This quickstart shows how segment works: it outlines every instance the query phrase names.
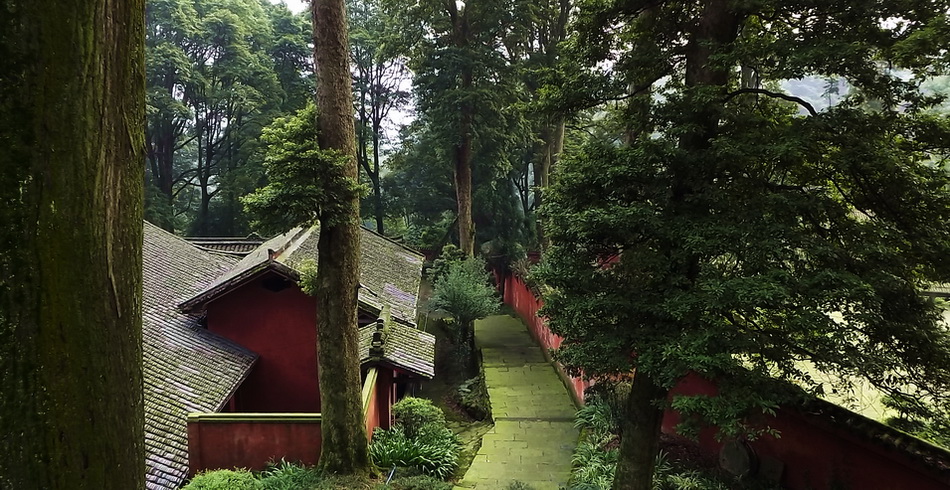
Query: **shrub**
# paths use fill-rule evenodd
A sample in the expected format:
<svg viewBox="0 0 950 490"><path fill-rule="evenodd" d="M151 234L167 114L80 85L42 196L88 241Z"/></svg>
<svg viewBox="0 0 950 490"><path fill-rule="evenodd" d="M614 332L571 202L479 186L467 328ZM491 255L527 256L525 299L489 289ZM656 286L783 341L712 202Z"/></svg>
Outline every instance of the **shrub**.
<svg viewBox="0 0 950 490"><path fill-rule="evenodd" d="M322 481L321 475L318 470L282 460L278 463L273 463L259 475L260 490L294 490L309 489L314 487Z"/></svg>
<svg viewBox="0 0 950 490"><path fill-rule="evenodd" d="M572 488L597 489L609 489L612 485L617 462L618 450L614 449L605 450L596 443L586 440L578 445L572 458L573 469L570 481Z"/></svg>
<svg viewBox="0 0 950 490"><path fill-rule="evenodd" d="M447 274L452 265L465 260L467 254L454 244L447 244L442 249L438 257L433 261L433 265L429 271L429 278L434 283Z"/></svg>
<svg viewBox="0 0 950 490"><path fill-rule="evenodd" d="M394 479L388 487L394 490L452 490L453 485L426 475L414 476Z"/></svg>
<svg viewBox="0 0 950 490"><path fill-rule="evenodd" d="M407 437L414 438L426 426L431 425L435 425L439 427L445 427L446 422L444 414L441 409L435 406L430 400L412 397L406 397L394 404L392 408L396 423L401 425Z"/></svg>
<svg viewBox="0 0 950 490"><path fill-rule="evenodd" d="M375 463L382 467L390 467L394 466L413 470L442 479L451 475L457 466L459 445L453 433L445 427L434 424L424 425L414 437L409 437L402 426L398 424L388 430L377 429L374 433L370 453Z"/></svg>
<svg viewBox="0 0 950 490"><path fill-rule="evenodd" d="M479 375L467 380L460 385L458 389L459 405L471 416L477 420L485 420L491 417L491 407L490 400L484 380L483 373Z"/></svg>
<svg viewBox="0 0 950 490"><path fill-rule="evenodd" d="M193 478L182 490L261 490L260 484L252 473L245 469L237 469L235 470L217 470L200 473Z"/></svg>

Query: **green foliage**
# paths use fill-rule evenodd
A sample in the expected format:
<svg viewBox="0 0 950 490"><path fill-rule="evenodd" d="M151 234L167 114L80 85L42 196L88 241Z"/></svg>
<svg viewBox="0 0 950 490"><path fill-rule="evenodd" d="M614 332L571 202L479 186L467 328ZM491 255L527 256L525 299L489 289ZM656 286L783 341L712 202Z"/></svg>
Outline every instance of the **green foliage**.
<svg viewBox="0 0 950 490"><path fill-rule="evenodd" d="M572 458L572 464L573 468L570 480L571 488L600 489L605 490L611 488L619 451L615 448L605 449L600 444L585 439L577 447Z"/></svg>
<svg viewBox="0 0 950 490"><path fill-rule="evenodd" d="M388 468L393 466L418 471L424 474L444 479L452 475L458 464L459 445L453 433L445 427L434 424L426 425L411 438L402 426L397 424L389 430L377 429L374 433L369 455L378 466Z"/></svg>
<svg viewBox="0 0 950 490"><path fill-rule="evenodd" d="M674 399L688 424L713 423L726 433L756 432L741 422L747 413L771 413L778 405L821 393L827 382L813 373L833 374L843 387L859 376L888 392L914 387L911 397L939 408L950 402L950 336L932 303L922 298L921 289L950 280L950 177L943 167L950 139L950 119L927 112L935 100L919 92L916 86L946 59L935 44L910 39L945 39L946 1L927 13L903 3L883 1L842 10L829 4L723 2L723 9L704 9L699 2L660 2L643 15L596 1L579 10L575 37L567 43L581 73L558 89L562 98L589 108L606 99L616 99L616 111L603 111L607 135L590 139L561 163L555 184L547 191L544 212L552 245L535 275L547 285L544 312L554 333L566 338L556 357L571 368L596 376L635 371L667 389L689 371L717 380L719 396ZM845 78L851 89L841 102L820 112L780 91L778 80L808 76ZM741 66L753 69L760 81L741 80ZM908 18L900 27L881 24L880 18ZM715 27L710 31L696 32L697 21ZM903 75L882 66L904 67Z"/></svg>
<svg viewBox="0 0 950 490"><path fill-rule="evenodd" d="M436 406L429 400L421 398L411 397L406 397L401 400L392 406L392 410L396 423L401 425L406 436L410 438L415 438L425 429L430 426L445 427L446 421L444 414L440 408Z"/></svg>
<svg viewBox="0 0 950 490"><path fill-rule="evenodd" d="M259 490L308 490L314 488L323 480L319 471L315 468L306 467L298 464L288 462L282 459L279 463L272 464L259 475Z"/></svg>
<svg viewBox="0 0 950 490"><path fill-rule="evenodd" d="M237 198L258 186L263 177L259 133L275 116L302 108L310 96L312 84L305 75L310 72L309 25L306 17L292 14L285 6L254 0L150 0L146 13L146 127L147 142L146 183L154 186L165 199L148 199L153 211L167 212L154 206L169 206L176 218L175 226L194 234L238 235L247 233L248 226Z"/></svg>
<svg viewBox="0 0 950 490"><path fill-rule="evenodd" d="M433 284L437 282L448 273L453 264L461 262L467 258L466 254L457 246L453 244L447 244L442 249L439 255L434 261L432 267L429 271L429 277Z"/></svg>
<svg viewBox="0 0 950 490"><path fill-rule="evenodd" d="M317 270L318 270L316 261L308 258L301 261L294 266L299 273L300 277L299 284L302 291L306 294L312 296L316 295L318 286L317 282L318 278Z"/></svg>
<svg viewBox="0 0 950 490"><path fill-rule="evenodd" d="M444 481L436 479L427 475L419 475L415 476L400 478L396 478L386 487L395 490L452 490L453 485Z"/></svg>
<svg viewBox="0 0 950 490"><path fill-rule="evenodd" d="M714 478L708 476L697 470L681 470L677 471L676 465L672 464L665 453L661 450L656 457L654 473L653 490L728 490L729 487L722 482Z"/></svg>
<svg viewBox="0 0 950 490"><path fill-rule="evenodd" d="M446 426L444 413L429 400L411 397L406 397L393 405L393 414L396 422L390 430L378 429L374 432L370 452L375 463L382 468L398 467L443 479L451 476L458 464L459 443L456 437Z"/></svg>
<svg viewBox="0 0 950 490"><path fill-rule="evenodd" d="M589 402L579 409L575 415L574 427L580 429L587 429L589 432L588 438L601 444L612 439L618 435L620 427L620 419L609 404L601 402Z"/></svg>
<svg viewBox="0 0 950 490"><path fill-rule="evenodd" d="M475 258L469 258L449 265L448 272L436 281L432 298L430 300L430 307L436 310L444 311L453 317L461 329L470 328L470 324L475 320L492 314L497 311L499 303L495 290L489 285L491 278L482 260Z"/></svg>
<svg viewBox="0 0 950 490"><path fill-rule="evenodd" d="M260 484L252 473L244 469L236 470L217 470L200 473L193 478L182 490L261 490Z"/></svg>
<svg viewBox="0 0 950 490"><path fill-rule="evenodd" d="M342 204L365 193L365 188L353 179L342 176L347 165L347 157L335 151L319 149L316 140L316 109L312 104L290 117L280 118L263 131L262 139L267 145L264 167L269 181L267 185L242 198L246 211L254 217L253 227L264 233L283 231L294 226L314 223L321 218L328 218L331 223L347 218Z"/></svg>
<svg viewBox="0 0 950 490"><path fill-rule="evenodd" d="M888 408L899 412L898 416L889 418L884 422L890 426L944 448L950 448L950 417L931 406L921 407L919 402L900 395L884 396L883 405Z"/></svg>

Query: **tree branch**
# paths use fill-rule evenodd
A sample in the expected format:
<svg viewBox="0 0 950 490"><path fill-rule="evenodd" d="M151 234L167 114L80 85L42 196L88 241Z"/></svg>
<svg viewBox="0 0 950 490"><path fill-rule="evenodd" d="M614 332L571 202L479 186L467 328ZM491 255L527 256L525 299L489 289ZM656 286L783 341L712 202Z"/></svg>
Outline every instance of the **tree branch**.
<svg viewBox="0 0 950 490"><path fill-rule="evenodd" d="M757 88L743 88L727 94L724 100L728 101L739 95L749 93L754 94L765 95L773 98L777 98L796 103L798 104L808 111L810 115L817 117L818 113L810 103L799 97L789 95L778 92L773 92L768 90Z"/></svg>

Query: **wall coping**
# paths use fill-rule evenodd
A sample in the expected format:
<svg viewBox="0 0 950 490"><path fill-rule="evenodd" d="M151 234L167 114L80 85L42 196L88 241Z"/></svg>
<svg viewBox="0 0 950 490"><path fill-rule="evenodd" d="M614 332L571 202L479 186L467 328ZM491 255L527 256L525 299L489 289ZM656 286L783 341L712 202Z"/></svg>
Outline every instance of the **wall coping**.
<svg viewBox="0 0 950 490"><path fill-rule="evenodd" d="M323 416L319 413L188 413L188 423L284 423L307 424L320 424Z"/></svg>

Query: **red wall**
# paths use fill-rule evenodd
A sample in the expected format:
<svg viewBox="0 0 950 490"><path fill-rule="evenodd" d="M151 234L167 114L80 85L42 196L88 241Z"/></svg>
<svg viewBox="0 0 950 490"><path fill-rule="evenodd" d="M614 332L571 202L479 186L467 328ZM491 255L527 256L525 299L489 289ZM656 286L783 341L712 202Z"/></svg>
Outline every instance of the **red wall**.
<svg viewBox="0 0 950 490"><path fill-rule="evenodd" d="M316 345L316 300L304 294L297 286L292 284L276 293L263 287L263 279L257 279L211 302L207 307L208 329L233 341L255 352L260 356L255 366L234 397L236 412L297 412L306 413L321 412L317 371Z"/></svg>
<svg viewBox="0 0 950 490"><path fill-rule="evenodd" d="M189 442L189 470L192 475L202 470L241 467L257 470L264 469L268 461L279 461L282 457L288 461L298 461L308 465L317 464L322 441L321 426L319 422L287 422L267 421L237 422L215 421L189 421L188 426Z"/></svg>
<svg viewBox="0 0 950 490"><path fill-rule="evenodd" d="M524 283L521 279L509 274L504 280L504 302L513 308L519 316L527 324L529 332L544 350L560 348L563 339L551 332L543 318L538 317L537 313L543 304ZM594 383L585 380L567 375L561 366L557 365L558 369L566 383L571 387L576 401L582 404L584 397L584 391Z"/></svg>
<svg viewBox="0 0 950 490"><path fill-rule="evenodd" d="M913 459L907 451L887 446L880 441L859 437L853 429L845 427L826 415L811 415L788 409L781 409L776 416L765 419L761 423L780 431L780 438L765 436L749 444L760 458L771 458L784 464L782 487L794 490L835 488L836 484L852 489L895 490L934 490L950 488L950 468L940 471ZM563 340L551 332L536 314L542 304L519 278L508 276L505 280L505 302L512 307L525 322L535 339L545 348L557 348ZM693 395L697 394L716 395L716 384L697 375L689 375L673 389L673 394ZM700 446L710 454L717 455L722 444L714 439L715 430L711 428L700 433ZM676 412L669 411L664 415L663 432L672 433L680 418ZM579 379L570 378L576 396L583 401L583 390L590 384ZM882 431L890 430L881 424L868 420L869 427Z"/></svg>

